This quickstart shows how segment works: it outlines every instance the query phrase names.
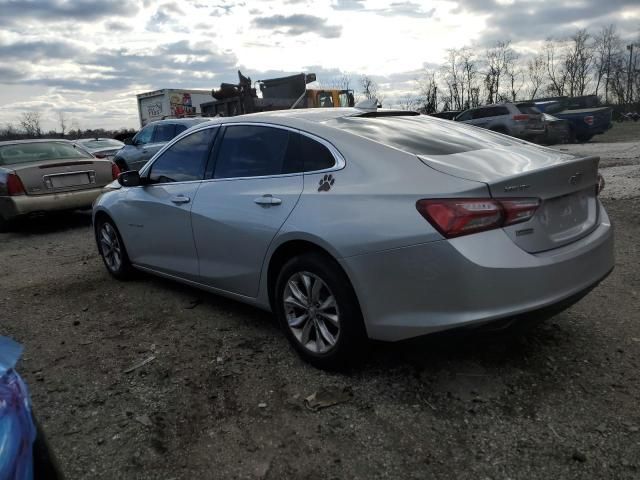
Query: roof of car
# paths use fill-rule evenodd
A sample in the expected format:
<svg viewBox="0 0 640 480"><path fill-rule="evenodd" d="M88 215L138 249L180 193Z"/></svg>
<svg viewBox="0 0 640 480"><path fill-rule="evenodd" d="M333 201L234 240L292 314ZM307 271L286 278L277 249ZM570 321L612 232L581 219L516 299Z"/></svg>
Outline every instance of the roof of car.
<svg viewBox="0 0 640 480"><path fill-rule="evenodd" d="M17 144L40 143L55 142L72 143L74 142L66 139L58 139L54 138L52 139L36 139L14 140L4 141L0 142L0 146Z"/></svg>
<svg viewBox="0 0 640 480"><path fill-rule="evenodd" d="M147 125L152 124L163 124L167 123L180 124L195 124L207 121L209 119L205 117L192 117L190 118L173 118L154 121L147 124Z"/></svg>

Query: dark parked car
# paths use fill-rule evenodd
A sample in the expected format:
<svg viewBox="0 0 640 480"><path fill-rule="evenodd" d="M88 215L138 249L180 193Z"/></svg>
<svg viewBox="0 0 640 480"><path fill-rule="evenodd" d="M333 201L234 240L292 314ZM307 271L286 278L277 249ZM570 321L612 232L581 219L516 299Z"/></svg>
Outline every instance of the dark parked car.
<svg viewBox="0 0 640 480"><path fill-rule="evenodd" d="M457 115L461 113L461 111L444 111L442 112L432 113L428 115L438 118L440 118L449 120L453 120Z"/></svg>
<svg viewBox="0 0 640 480"><path fill-rule="evenodd" d="M613 126L612 119L612 109L609 107L589 106L583 107L583 103L572 102L571 98L560 97L556 99L535 100L535 106L544 113L550 114L557 118L567 120L570 128L570 142L587 142L595 135L604 133Z"/></svg>
<svg viewBox="0 0 640 480"><path fill-rule="evenodd" d="M545 127L545 133L541 140L541 143L548 145L569 143L571 137L570 124L568 120L561 119L545 113L543 114Z"/></svg>
<svg viewBox="0 0 640 480"><path fill-rule="evenodd" d="M188 119L170 119L153 122L148 124L142 129L131 139L125 141L125 145L115 156L113 160L121 171L138 170L142 168L147 162L156 153L169 141L192 126L207 120L204 118L190 118Z"/></svg>
<svg viewBox="0 0 640 480"><path fill-rule="evenodd" d="M97 158L103 158L112 159L119 150L124 147L124 143L118 140L107 138L88 138L84 139L79 139L75 141Z"/></svg>

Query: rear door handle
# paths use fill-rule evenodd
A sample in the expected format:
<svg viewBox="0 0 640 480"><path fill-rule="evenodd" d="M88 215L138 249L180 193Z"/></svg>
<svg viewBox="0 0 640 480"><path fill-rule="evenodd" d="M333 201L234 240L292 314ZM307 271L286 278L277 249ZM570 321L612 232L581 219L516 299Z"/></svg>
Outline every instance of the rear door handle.
<svg viewBox="0 0 640 480"><path fill-rule="evenodd" d="M178 195L178 196L171 197L171 202L173 202L175 204L185 204L190 202L190 198L182 195Z"/></svg>
<svg viewBox="0 0 640 480"><path fill-rule="evenodd" d="M278 198L274 197L270 194L266 194L262 196L255 198L254 201L256 204L264 206L276 205L280 205L282 202L282 200Z"/></svg>

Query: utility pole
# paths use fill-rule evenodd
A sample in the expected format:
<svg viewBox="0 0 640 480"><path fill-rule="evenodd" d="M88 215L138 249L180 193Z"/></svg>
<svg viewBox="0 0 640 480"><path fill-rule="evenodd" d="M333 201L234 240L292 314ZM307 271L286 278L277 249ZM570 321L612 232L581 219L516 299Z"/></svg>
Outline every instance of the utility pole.
<svg viewBox="0 0 640 480"><path fill-rule="evenodd" d="M629 110L632 100L632 65L633 49L634 45L630 44L625 47L630 51L629 63L628 68L628 74L627 95L627 103Z"/></svg>

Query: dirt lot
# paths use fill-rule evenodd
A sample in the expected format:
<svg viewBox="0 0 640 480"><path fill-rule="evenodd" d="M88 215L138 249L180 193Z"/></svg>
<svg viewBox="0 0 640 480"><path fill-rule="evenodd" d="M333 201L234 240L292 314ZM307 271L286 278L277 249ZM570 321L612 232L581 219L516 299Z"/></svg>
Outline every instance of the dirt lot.
<svg viewBox="0 0 640 480"><path fill-rule="evenodd" d="M495 335L434 337L410 344L376 346L366 364L346 374L329 374L304 365L295 355L267 313L147 275L126 284L110 279L97 255L86 213L25 223L14 233L0 235L0 332L23 342L27 350L19 367L30 386L38 414L68 478L135 479L206 478L406 478L463 479L640 478L640 250L640 201L639 194L640 144L603 144L563 146L571 151L599 151L608 183L604 202L617 228L617 259L615 272L583 301L522 337L507 337ZM306 409L302 399L329 386L347 390L346 402L315 412ZM145 359L148 363L126 373ZM610 170L630 166L629 172Z"/></svg>

